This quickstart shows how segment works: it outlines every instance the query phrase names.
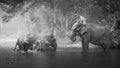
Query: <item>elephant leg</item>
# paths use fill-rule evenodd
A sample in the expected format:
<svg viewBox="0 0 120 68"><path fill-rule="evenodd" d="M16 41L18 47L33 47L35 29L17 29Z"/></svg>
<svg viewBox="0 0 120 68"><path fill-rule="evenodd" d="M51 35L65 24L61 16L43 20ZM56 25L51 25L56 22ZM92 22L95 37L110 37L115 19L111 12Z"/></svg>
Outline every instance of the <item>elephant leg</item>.
<svg viewBox="0 0 120 68"><path fill-rule="evenodd" d="M109 51L108 47L109 48L107 45L108 44L105 44L101 46L103 48L103 52Z"/></svg>
<svg viewBox="0 0 120 68"><path fill-rule="evenodd" d="M82 48L84 52L88 52L88 47L89 43L87 39L88 38L84 38L83 40L82 38Z"/></svg>
<svg viewBox="0 0 120 68"><path fill-rule="evenodd" d="M24 43L23 47L25 52L29 51L28 50L28 44Z"/></svg>
<svg viewBox="0 0 120 68"><path fill-rule="evenodd" d="M86 33L82 36L82 47L84 52L88 52L88 47L90 39L90 34Z"/></svg>
<svg viewBox="0 0 120 68"><path fill-rule="evenodd" d="M17 45L16 43L14 50L15 51L17 47Z"/></svg>
<svg viewBox="0 0 120 68"><path fill-rule="evenodd" d="M19 40L17 40L14 50L15 51L17 47L18 45L19 47Z"/></svg>
<svg viewBox="0 0 120 68"><path fill-rule="evenodd" d="M103 48L103 52L105 52L106 51L106 47L104 45L100 46Z"/></svg>
<svg viewBox="0 0 120 68"><path fill-rule="evenodd" d="M19 51L23 51L24 49L23 50L23 45L22 44L18 44L18 48L20 48L16 50Z"/></svg>

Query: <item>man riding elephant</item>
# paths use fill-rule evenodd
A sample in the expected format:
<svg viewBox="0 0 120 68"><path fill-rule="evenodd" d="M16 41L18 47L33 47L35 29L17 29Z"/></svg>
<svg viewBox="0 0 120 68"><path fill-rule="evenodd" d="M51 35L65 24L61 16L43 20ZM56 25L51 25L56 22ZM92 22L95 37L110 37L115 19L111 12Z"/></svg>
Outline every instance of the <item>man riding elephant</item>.
<svg viewBox="0 0 120 68"><path fill-rule="evenodd" d="M107 26L102 25L93 23L81 24L83 23L75 23L72 28L72 30L70 38L73 42L76 40L76 36L80 36L82 40L82 45L83 51L87 52L88 51L88 47L89 43L90 43L101 46L102 47L105 52L107 48L108 50L108 48L113 46L114 44L115 48L117 46L115 42L114 43L113 38L111 34L112 34L110 28Z"/></svg>

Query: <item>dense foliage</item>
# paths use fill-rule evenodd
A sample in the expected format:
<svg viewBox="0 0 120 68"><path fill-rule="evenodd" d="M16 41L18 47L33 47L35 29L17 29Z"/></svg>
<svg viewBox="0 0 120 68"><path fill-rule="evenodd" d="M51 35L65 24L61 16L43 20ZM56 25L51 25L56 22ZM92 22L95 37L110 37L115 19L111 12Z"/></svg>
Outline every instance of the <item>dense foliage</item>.
<svg viewBox="0 0 120 68"><path fill-rule="evenodd" d="M31 32L39 34L50 32L53 28L54 30L54 34L59 36L61 39L62 37L64 38L68 36L69 36L69 31L70 31L72 26L76 21L80 15L81 15L86 18L87 23L99 23L105 25L112 26L115 22L116 24L116 20L119 19L120 11L120 1L118 0L0 0L0 11L5 12L1 16L3 23L9 23L10 20L18 15L25 16L28 14L28 18L30 21L26 23L30 25L30 27L29 28Z"/></svg>

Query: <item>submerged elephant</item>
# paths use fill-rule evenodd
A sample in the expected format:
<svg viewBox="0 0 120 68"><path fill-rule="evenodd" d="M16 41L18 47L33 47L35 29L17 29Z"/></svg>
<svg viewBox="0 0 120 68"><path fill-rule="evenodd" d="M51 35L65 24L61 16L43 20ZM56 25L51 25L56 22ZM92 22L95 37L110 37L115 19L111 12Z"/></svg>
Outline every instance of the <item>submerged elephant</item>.
<svg viewBox="0 0 120 68"><path fill-rule="evenodd" d="M18 39L15 46L14 51L15 51L18 45L19 49L17 50L21 51L25 51L25 52L29 50L27 49L31 49L32 51L33 47L33 46L37 38L38 37L32 34L28 34L24 35L18 38Z"/></svg>
<svg viewBox="0 0 120 68"><path fill-rule="evenodd" d="M55 37L52 35L47 35L42 38L38 38L38 40L36 40L35 46L33 48L34 50L41 51L56 51L57 47L57 45Z"/></svg>
<svg viewBox="0 0 120 68"><path fill-rule="evenodd" d="M109 27L107 26L102 25L93 23L82 24L80 23L75 23L72 28L72 30L70 38L73 42L76 41L76 36L80 36L82 41L82 45L83 51L86 51L84 52L88 51L88 47L89 43L90 43L101 46L105 52L107 48L108 50L109 47L116 46L115 43L116 42L113 42L112 32L111 31Z"/></svg>

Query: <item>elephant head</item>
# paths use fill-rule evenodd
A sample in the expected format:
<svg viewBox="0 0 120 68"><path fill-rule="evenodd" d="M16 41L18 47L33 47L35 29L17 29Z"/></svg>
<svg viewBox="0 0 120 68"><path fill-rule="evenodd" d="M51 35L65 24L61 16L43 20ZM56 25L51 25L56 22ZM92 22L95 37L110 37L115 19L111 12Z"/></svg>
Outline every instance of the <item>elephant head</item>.
<svg viewBox="0 0 120 68"><path fill-rule="evenodd" d="M87 30L86 26L85 28L86 24L76 23L72 26L72 30L70 34L70 38L74 43L76 40L76 36L80 36L81 37Z"/></svg>

